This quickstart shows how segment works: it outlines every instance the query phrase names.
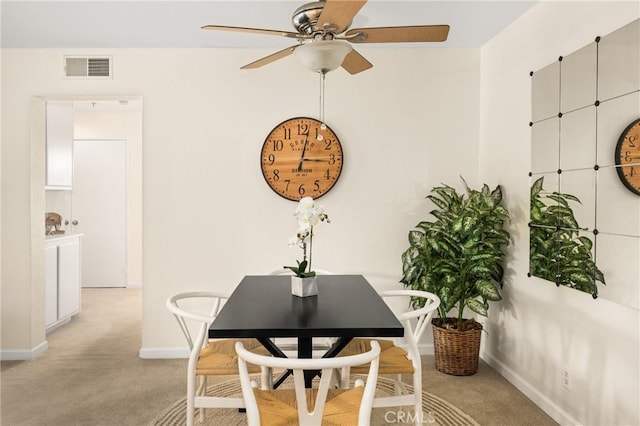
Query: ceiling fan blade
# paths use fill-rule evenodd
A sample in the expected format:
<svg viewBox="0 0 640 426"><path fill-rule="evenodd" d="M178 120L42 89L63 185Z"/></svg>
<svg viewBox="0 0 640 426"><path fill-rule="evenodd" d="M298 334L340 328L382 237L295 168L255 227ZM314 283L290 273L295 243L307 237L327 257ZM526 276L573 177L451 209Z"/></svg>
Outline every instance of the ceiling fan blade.
<svg viewBox="0 0 640 426"><path fill-rule="evenodd" d="M243 66L241 69L253 69L261 67L270 63L288 56L300 45L295 45L286 48L282 50L262 58L258 60Z"/></svg>
<svg viewBox="0 0 640 426"><path fill-rule="evenodd" d="M365 58L354 49L352 49L347 55L343 61L341 65L346 71L353 75L371 68L374 66Z"/></svg>
<svg viewBox="0 0 640 426"><path fill-rule="evenodd" d="M201 27L201 29L210 30L216 30L236 32L252 33L257 34L282 36L292 38L308 38L301 34L292 32L276 30L254 28L240 27L231 26L213 25L206 25Z"/></svg>
<svg viewBox="0 0 640 426"><path fill-rule="evenodd" d="M345 33L344 38L353 43L383 43L406 42L442 42L447 39L449 30L449 25L427 25L423 26L380 27L376 28L367 28L351 29Z"/></svg>
<svg viewBox="0 0 640 426"><path fill-rule="evenodd" d="M326 25L331 25L336 27L330 30L337 34L344 32L350 25L354 17L360 10L363 7L367 0L327 0L319 17L316 27L320 29L324 29Z"/></svg>

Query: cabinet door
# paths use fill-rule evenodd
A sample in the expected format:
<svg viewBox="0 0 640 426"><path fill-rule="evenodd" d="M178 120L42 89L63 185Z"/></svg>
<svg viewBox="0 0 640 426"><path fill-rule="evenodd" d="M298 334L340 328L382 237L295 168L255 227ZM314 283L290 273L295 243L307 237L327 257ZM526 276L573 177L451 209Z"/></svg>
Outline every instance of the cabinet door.
<svg viewBox="0 0 640 426"><path fill-rule="evenodd" d="M80 243L79 239L66 240L58 245L58 318L61 319L78 312L80 308Z"/></svg>
<svg viewBox="0 0 640 426"><path fill-rule="evenodd" d="M58 318L58 292L57 288L58 280L58 267L57 263L58 259L57 252L57 245L46 246L45 253L45 326L48 326L54 323Z"/></svg>
<svg viewBox="0 0 640 426"><path fill-rule="evenodd" d="M53 187L70 189L72 185L73 151L73 107L72 102L56 102L48 101L46 108L46 187Z"/></svg>

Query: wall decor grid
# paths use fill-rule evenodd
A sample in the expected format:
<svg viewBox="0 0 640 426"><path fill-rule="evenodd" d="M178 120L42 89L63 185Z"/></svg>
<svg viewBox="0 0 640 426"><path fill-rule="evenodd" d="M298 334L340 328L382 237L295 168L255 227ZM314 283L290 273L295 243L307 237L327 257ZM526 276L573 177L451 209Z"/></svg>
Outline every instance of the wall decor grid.
<svg viewBox="0 0 640 426"><path fill-rule="evenodd" d="M640 309L640 196L628 190L618 176L624 170L615 162L614 153L623 130L640 117L640 20L636 20L607 35L595 37L594 41L539 70L531 73L531 150L530 267L529 274L592 294L593 298L599 297ZM640 171L640 155L625 165L624 173Z"/></svg>

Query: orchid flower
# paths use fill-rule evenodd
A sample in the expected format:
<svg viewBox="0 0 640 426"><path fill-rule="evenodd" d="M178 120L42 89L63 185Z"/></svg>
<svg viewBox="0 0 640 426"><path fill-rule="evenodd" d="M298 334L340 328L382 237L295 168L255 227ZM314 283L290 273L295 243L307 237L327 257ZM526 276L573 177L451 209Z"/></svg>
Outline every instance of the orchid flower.
<svg viewBox="0 0 640 426"><path fill-rule="evenodd" d="M302 278L315 276L315 272L311 268L312 249L313 227L322 221L330 223L329 218L323 207L316 207L312 197L304 197L299 202L294 214L298 223L297 234L289 239L289 246L298 245L303 251L303 262L297 261L298 266L284 266L294 272L295 275ZM309 255L307 260L307 245ZM308 265L308 271L306 270Z"/></svg>

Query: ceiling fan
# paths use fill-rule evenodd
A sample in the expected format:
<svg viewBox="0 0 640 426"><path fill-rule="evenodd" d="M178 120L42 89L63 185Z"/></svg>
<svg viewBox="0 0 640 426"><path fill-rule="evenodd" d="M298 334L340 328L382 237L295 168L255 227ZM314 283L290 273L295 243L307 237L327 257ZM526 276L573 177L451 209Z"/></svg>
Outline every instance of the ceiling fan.
<svg viewBox="0 0 640 426"><path fill-rule="evenodd" d="M292 17L293 25L297 32L218 25L205 25L201 29L229 31L281 36L298 40L298 44L291 46L243 66L241 69L255 69L288 56L295 51L305 63L304 55L310 60L318 62L307 66L316 71L325 73L340 66L351 74L356 74L372 67L371 63L354 49L349 43L387 43L410 42L441 42L447 40L449 25L432 25L362 28L349 29L354 17L368 0L324 0L305 4L295 10ZM329 65L328 61L334 63Z"/></svg>

